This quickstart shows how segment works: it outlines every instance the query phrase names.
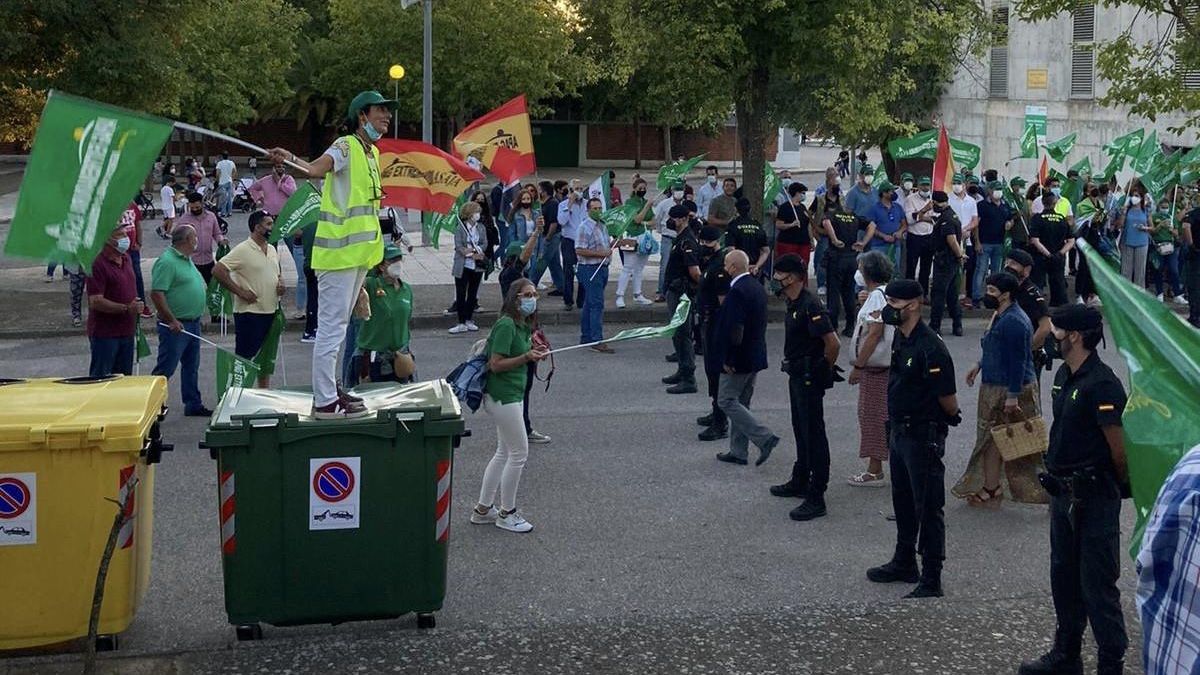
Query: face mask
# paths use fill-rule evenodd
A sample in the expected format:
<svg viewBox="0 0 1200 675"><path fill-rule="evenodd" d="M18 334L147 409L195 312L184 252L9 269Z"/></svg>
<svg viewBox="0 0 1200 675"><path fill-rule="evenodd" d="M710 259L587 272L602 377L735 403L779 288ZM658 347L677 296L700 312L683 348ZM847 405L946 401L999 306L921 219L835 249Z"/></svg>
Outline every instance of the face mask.
<svg viewBox="0 0 1200 675"><path fill-rule="evenodd" d="M1053 187L1052 186L1051 191L1055 196L1056 197L1060 197L1062 192L1061 187Z"/></svg>
<svg viewBox="0 0 1200 675"><path fill-rule="evenodd" d="M873 175L869 174L861 176L861 183L866 186L869 186L873 181Z"/></svg>
<svg viewBox="0 0 1200 675"><path fill-rule="evenodd" d="M683 200L684 195L684 191L672 191L672 196L674 200L679 201Z"/></svg>
<svg viewBox="0 0 1200 675"><path fill-rule="evenodd" d="M1006 267L1005 271L1011 274L1019 280L1023 279L1023 274L1018 270L1016 268Z"/></svg>
<svg viewBox="0 0 1200 675"><path fill-rule="evenodd" d="M532 202L527 200L520 203L523 208L527 208L531 207L532 203Z"/></svg>
<svg viewBox="0 0 1200 675"><path fill-rule="evenodd" d="M967 193L972 196L976 195L979 191L978 186L972 185L967 187Z"/></svg>
<svg viewBox="0 0 1200 675"><path fill-rule="evenodd" d="M279 167L274 170L275 175L281 177L282 177L284 173L284 169L281 167Z"/></svg>
<svg viewBox="0 0 1200 675"><path fill-rule="evenodd" d="M913 182L911 181L904 181L902 185L903 189L907 191L911 191L913 187Z"/></svg>
<svg viewBox="0 0 1200 675"><path fill-rule="evenodd" d="M711 175L707 177L707 182L711 185L715 185L717 182L717 178L715 175Z"/></svg>
<svg viewBox="0 0 1200 675"><path fill-rule="evenodd" d="M880 317L883 323L887 325L898 326L903 322L903 318L901 310L889 304L884 306L881 310Z"/></svg>
<svg viewBox="0 0 1200 675"><path fill-rule="evenodd" d="M481 219L481 214L479 213L475 213L471 215L470 220L471 223L478 223Z"/></svg>
<svg viewBox="0 0 1200 675"><path fill-rule="evenodd" d="M800 192L799 194L798 192L799 201L802 205L803 204L807 202L807 193L805 192Z"/></svg>
<svg viewBox="0 0 1200 675"><path fill-rule="evenodd" d="M785 287L781 281L773 277L772 277L768 284L768 290L776 296L781 298Z"/></svg>
<svg viewBox="0 0 1200 675"><path fill-rule="evenodd" d="M525 317L531 316L537 310L537 298L522 297L520 301L518 309L521 315Z"/></svg>
<svg viewBox="0 0 1200 675"><path fill-rule="evenodd" d="M924 199L928 199L931 195L931 191L929 190L920 190L919 192L920 196Z"/></svg>
<svg viewBox="0 0 1200 675"><path fill-rule="evenodd" d="M374 124L369 121L365 121L363 127L368 138L373 142L377 141L382 137L382 133L375 128Z"/></svg>
<svg viewBox="0 0 1200 675"><path fill-rule="evenodd" d="M1003 194L1001 190L993 190L991 194L993 200L998 201L1002 199Z"/></svg>
<svg viewBox="0 0 1200 675"><path fill-rule="evenodd" d="M988 294L983 297L982 301L984 306L988 309L995 310L999 308L1000 302L998 297Z"/></svg>
<svg viewBox="0 0 1200 675"><path fill-rule="evenodd" d="M395 279L397 279L401 276L402 266L401 262L395 262L390 264L386 267L386 271L389 276Z"/></svg>
<svg viewBox="0 0 1200 675"><path fill-rule="evenodd" d="M601 218L602 212L600 209L593 209L588 211L589 217L593 220L599 222Z"/></svg>
<svg viewBox="0 0 1200 675"><path fill-rule="evenodd" d="M1160 204L1158 208L1159 212L1163 214L1169 213L1170 209L1169 205L1165 204Z"/></svg>
<svg viewBox="0 0 1200 675"><path fill-rule="evenodd" d="M865 277L860 269L855 271L854 277L854 281L857 287L866 287L867 285Z"/></svg>
<svg viewBox="0 0 1200 675"><path fill-rule="evenodd" d="M116 241L115 246L119 252L124 253L128 251L130 247L131 243L129 236L122 236Z"/></svg>
<svg viewBox="0 0 1200 675"><path fill-rule="evenodd" d="M646 194L646 190L639 190L635 192L635 195L641 198L644 198Z"/></svg>
<svg viewBox="0 0 1200 675"><path fill-rule="evenodd" d="M953 192L958 195L962 194L964 190L964 186L961 184L953 184Z"/></svg>
<svg viewBox="0 0 1200 675"><path fill-rule="evenodd" d="M1139 206L1141 203L1141 198L1138 196L1130 196L1129 201L1130 205L1135 206Z"/></svg>

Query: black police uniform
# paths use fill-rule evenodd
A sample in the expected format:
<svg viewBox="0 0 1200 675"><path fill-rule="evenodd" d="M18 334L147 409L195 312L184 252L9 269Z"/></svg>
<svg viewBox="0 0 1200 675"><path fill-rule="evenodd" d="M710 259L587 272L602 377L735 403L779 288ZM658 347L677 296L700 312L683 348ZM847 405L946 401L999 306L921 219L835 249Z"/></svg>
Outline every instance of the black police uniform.
<svg viewBox="0 0 1200 675"><path fill-rule="evenodd" d="M1052 255L1048 257L1042 254L1040 250L1031 251L1035 263L1031 277L1038 286L1049 285L1050 307L1056 307L1068 302L1066 289L1064 257L1058 254L1066 240L1073 237L1067 217L1052 210L1040 213L1033 217L1030 229L1030 239L1036 238Z"/></svg>
<svg viewBox="0 0 1200 675"><path fill-rule="evenodd" d="M664 277L668 309L673 315L682 297L694 298L696 292L696 285L688 273L688 269L693 266L699 267L699 243L691 227L686 227L675 236ZM677 357L678 368L677 372L679 384L695 386L695 355L692 336L695 308L694 303L686 320L674 333L672 341Z"/></svg>
<svg viewBox="0 0 1200 675"><path fill-rule="evenodd" d="M1183 261L1185 265L1184 279L1189 303L1189 311L1188 322L1200 329L1200 207L1195 207L1185 217L1185 227L1189 228L1192 235L1193 244L1188 250L1188 254Z"/></svg>
<svg viewBox="0 0 1200 675"><path fill-rule="evenodd" d="M1040 290L1031 280L1027 279L1022 281L1014 297L1015 302L1028 317L1035 333L1040 320L1048 314L1046 299ZM1049 358L1046 354L1044 348L1033 351L1033 360L1035 367L1035 372L1040 384L1041 372L1049 363Z"/></svg>
<svg viewBox="0 0 1200 675"><path fill-rule="evenodd" d="M704 264L697 300L697 318L700 323L704 358L704 366L708 387L708 393L712 403L711 422L708 426L721 430L726 430L728 426L727 417L717 404L717 398L719 379L723 366L718 359L710 358L708 346L713 342L716 322L715 317L720 305L720 299L728 294L731 280L724 268L724 254L715 251Z"/></svg>
<svg viewBox="0 0 1200 675"><path fill-rule="evenodd" d="M929 326L935 332L940 332L941 321L944 310L949 311L955 333L962 333L962 310L958 300L958 287L963 268L947 241L947 237L953 235L961 245L962 237L961 223L952 208L946 206L935 220L933 236L934 259L930 291L931 311Z"/></svg>
<svg viewBox="0 0 1200 675"><path fill-rule="evenodd" d="M845 327L845 335L851 335L856 318L856 304L854 275L857 270L857 260L858 252L853 249L853 245L857 240L859 232L867 229L867 221L850 212L839 210L832 210L825 215L838 239L844 245L841 249L834 247L831 242L826 251L826 280L828 307L831 323L836 331L840 314L844 311Z"/></svg>
<svg viewBox="0 0 1200 675"><path fill-rule="evenodd" d="M823 496L828 485L830 469L830 453L823 414L823 396L834 380L831 366L824 358L824 336L834 332L829 316L817 296L805 288L796 299L788 303L784 322L785 334L783 371L788 374L788 384L791 420L797 451L797 458L793 466L791 482L796 492L823 506Z"/></svg>
<svg viewBox="0 0 1200 675"><path fill-rule="evenodd" d="M943 460L948 425L957 423L959 419L948 419L938 399L956 393L953 361L941 338L923 322L918 322L909 336L898 330L894 339L888 387L888 431L892 481L892 497L897 526L897 542L893 562L897 568L908 571L901 580L915 580L916 565L915 554L919 551L924 562L920 581L940 587L940 575L945 554L945 528L943 512L945 496L945 471Z"/></svg>
<svg viewBox="0 0 1200 675"><path fill-rule="evenodd" d="M1069 657L1079 656L1084 628L1090 623L1098 650L1100 671L1120 665L1128 645L1117 584L1120 571L1120 513L1122 489L1102 426L1119 426L1127 398L1122 384L1112 371L1094 351L1074 373L1066 363L1058 369L1052 390L1054 416L1045 463L1049 474L1046 487L1050 494L1051 587L1057 619L1055 649Z"/></svg>

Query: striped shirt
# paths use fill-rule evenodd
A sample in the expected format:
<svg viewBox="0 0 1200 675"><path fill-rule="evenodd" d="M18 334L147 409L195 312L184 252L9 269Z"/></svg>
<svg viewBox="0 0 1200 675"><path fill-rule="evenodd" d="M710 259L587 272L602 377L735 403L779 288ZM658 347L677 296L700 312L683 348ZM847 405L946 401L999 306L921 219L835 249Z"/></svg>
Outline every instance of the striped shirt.
<svg viewBox="0 0 1200 675"><path fill-rule="evenodd" d="M596 250L607 249L611 247L611 239L603 224L595 222L591 218L587 218L580 225L576 241L576 248ZM600 264L607 262L609 258L600 258L582 255L579 257L579 264L588 265Z"/></svg>

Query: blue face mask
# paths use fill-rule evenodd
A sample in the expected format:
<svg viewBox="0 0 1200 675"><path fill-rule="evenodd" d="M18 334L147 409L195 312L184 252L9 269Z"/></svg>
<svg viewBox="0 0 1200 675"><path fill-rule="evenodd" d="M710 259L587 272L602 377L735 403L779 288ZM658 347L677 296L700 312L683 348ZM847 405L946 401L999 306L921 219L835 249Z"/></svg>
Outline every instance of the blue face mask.
<svg viewBox="0 0 1200 675"><path fill-rule="evenodd" d="M380 139L383 134L377 130L371 122L368 120L364 122L363 127L369 139L374 142Z"/></svg>
<svg viewBox="0 0 1200 675"><path fill-rule="evenodd" d="M1062 191L1061 187L1054 187L1050 189L1052 190L1051 191L1056 197L1060 197Z"/></svg>
<svg viewBox="0 0 1200 675"><path fill-rule="evenodd" d="M520 298L519 310L520 314L525 317L531 316L537 310L537 298Z"/></svg>

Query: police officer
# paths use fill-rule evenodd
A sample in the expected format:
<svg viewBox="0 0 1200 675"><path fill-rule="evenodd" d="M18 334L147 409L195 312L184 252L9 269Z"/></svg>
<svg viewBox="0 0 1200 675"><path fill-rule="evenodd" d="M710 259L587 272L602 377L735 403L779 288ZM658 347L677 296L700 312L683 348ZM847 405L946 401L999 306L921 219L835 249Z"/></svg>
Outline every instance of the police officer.
<svg viewBox="0 0 1200 675"><path fill-rule="evenodd" d="M1067 291L1065 279L1065 252L1074 246L1074 237L1068 217L1055 209L1059 198L1051 191L1042 196L1043 211L1033 217L1030 226L1030 248L1036 262L1033 274L1034 282L1041 286L1048 283L1051 308L1067 303Z"/></svg>
<svg viewBox="0 0 1200 675"><path fill-rule="evenodd" d="M931 313L929 327L940 335L941 320L944 311L948 309L953 323L953 335L962 337L962 310L958 300L958 288L966 255L962 247L962 226L957 215L949 204L949 196L943 191L934 191L931 196L932 210L935 216L932 248L934 252L931 285Z"/></svg>
<svg viewBox="0 0 1200 675"><path fill-rule="evenodd" d="M1051 310L1052 333L1064 362L1056 374L1052 392L1054 417L1045 462L1048 472L1040 477L1050 496L1051 587L1057 621L1053 649L1035 661L1021 664L1020 675L1081 674L1081 642L1085 627L1090 623L1098 652L1098 674L1122 673L1127 641L1117 582L1120 571L1120 509L1122 496L1128 494L1127 470L1121 423L1127 395L1117 377L1094 350L1103 338L1102 319L1099 310L1074 303Z"/></svg>
<svg viewBox="0 0 1200 675"><path fill-rule="evenodd" d="M802 497L804 502L790 511L790 519L804 522L827 514L824 494L829 481L830 455L824 420L823 399L826 390L833 385L835 364L841 346L826 311L817 296L807 288L807 266L803 258L795 255L785 255L774 262L773 277L779 288L777 293L786 300L784 358L781 369L787 374L791 419L798 454L790 480L770 489L773 496Z"/></svg>
<svg viewBox="0 0 1200 675"><path fill-rule="evenodd" d="M1031 340L1031 345L1036 372L1040 382L1040 374L1043 367L1048 367L1051 360L1045 349L1046 338L1050 332L1051 326L1046 299L1040 290L1030 279L1034 263L1032 256L1025 250L1014 248L1009 251L1005 263L1005 269L1020 281L1020 285L1014 298L1019 307L1026 313L1034 330Z"/></svg>
<svg viewBox="0 0 1200 675"><path fill-rule="evenodd" d="M668 309L673 315L682 298L694 298L700 278L699 243L689 223L691 210L683 204L676 204L668 211L669 227L676 232L664 277ZM695 357L693 339L693 325L695 308L693 304L683 325L676 329L672 339L677 359L677 372L662 379L663 384L673 385L666 390L670 394L688 394L697 392L694 373L695 367Z"/></svg>
<svg viewBox="0 0 1200 675"><path fill-rule="evenodd" d="M890 282L885 289L888 304L880 311L884 324L896 326L888 388L888 429L890 458L892 466L892 498L897 527L897 542L892 559L883 565L867 570L867 579L877 583L905 582L919 584L905 598L942 597L941 574L945 553L945 532L943 509L945 496L943 455L948 426L957 425L961 420L956 394L953 362L940 337L921 320L922 288L916 280L901 279ZM915 556L919 550L923 565L919 573Z"/></svg>
<svg viewBox="0 0 1200 675"><path fill-rule="evenodd" d="M729 292L730 278L724 267L724 256L720 249L721 230L714 226L705 226L700 233L700 248L703 271L697 298L697 316L704 360L704 366L712 408L711 413L697 419L698 424L707 428L698 435L700 441L710 441L726 438L728 433L727 417L717 404L717 395L722 364L710 357L708 345L712 343L715 326L715 318L721 299Z"/></svg>

